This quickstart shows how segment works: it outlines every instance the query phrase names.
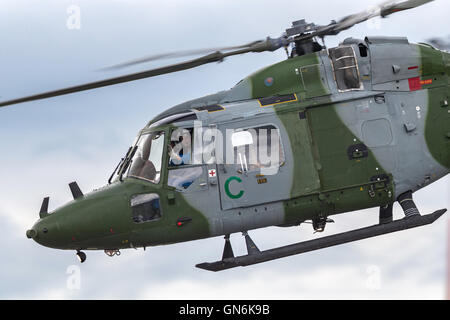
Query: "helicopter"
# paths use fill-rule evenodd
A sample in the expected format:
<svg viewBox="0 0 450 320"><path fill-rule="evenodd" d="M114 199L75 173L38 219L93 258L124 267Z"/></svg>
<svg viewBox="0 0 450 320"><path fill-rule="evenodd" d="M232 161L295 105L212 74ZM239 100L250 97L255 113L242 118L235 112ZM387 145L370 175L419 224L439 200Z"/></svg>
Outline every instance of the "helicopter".
<svg viewBox="0 0 450 320"><path fill-rule="evenodd" d="M8 101L0 102L0 107L73 93L189 69L237 55L286 49L287 59L248 76L231 89L184 103L162 112L144 127L110 176L107 185L84 195L76 182L69 183L74 200L49 213L49 197L43 200L36 224L25 235L46 247L75 251L81 262L86 261L86 250L104 250L108 256L119 255L121 249L149 247L224 235L225 243L221 261L197 264L199 268L215 271L254 264L433 223L445 213L445 209L421 216L413 200L413 193L447 175L449 170L449 54L426 44L411 44L406 38L386 37L347 38L337 47L328 49L318 41L376 16L386 17L393 13L417 7L433 0L386 1L377 7L334 21L324 26L298 20L279 38L269 38L239 46L215 49L198 58L176 64ZM323 232L332 215L379 206L379 224L292 245L261 251L249 236L248 231L271 226L288 227L310 222L315 232ZM229 238L232 233L243 233L248 255L235 257ZM146 57L111 67L118 68L172 56L203 54L203 50ZM394 221L392 211L397 200L404 210L405 218Z"/></svg>

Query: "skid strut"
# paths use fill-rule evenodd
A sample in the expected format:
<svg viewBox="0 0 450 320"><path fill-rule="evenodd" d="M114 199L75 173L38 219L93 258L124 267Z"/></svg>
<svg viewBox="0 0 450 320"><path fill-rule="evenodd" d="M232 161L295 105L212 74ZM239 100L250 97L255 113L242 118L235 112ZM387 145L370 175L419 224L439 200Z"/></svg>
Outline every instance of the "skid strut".
<svg viewBox="0 0 450 320"><path fill-rule="evenodd" d="M413 196L411 191L407 191L409 192L404 193L398 197L398 201L402 208L406 217L412 217L410 216L420 215L419 211L413 200Z"/></svg>
<svg viewBox="0 0 450 320"><path fill-rule="evenodd" d="M232 248L230 240L230 235L227 235L224 237L225 241L224 249L223 253L222 260L224 260L228 258L234 258L234 254Z"/></svg>
<svg viewBox="0 0 450 320"><path fill-rule="evenodd" d="M244 234L246 241L248 253L247 255L235 257L231 256L215 262L197 264L196 267L211 271L219 271L241 266L246 266L269 261L276 259L329 247L373 237L430 224L434 222L445 213L448 209L443 209L427 215L415 215L391 222L367 227L303 242L267 250L261 252L255 245L246 232Z"/></svg>
<svg viewBox="0 0 450 320"><path fill-rule="evenodd" d="M391 203L384 206L380 207L379 218L379 224L383 224L392 222L393 220L393 203Z"/></svg>

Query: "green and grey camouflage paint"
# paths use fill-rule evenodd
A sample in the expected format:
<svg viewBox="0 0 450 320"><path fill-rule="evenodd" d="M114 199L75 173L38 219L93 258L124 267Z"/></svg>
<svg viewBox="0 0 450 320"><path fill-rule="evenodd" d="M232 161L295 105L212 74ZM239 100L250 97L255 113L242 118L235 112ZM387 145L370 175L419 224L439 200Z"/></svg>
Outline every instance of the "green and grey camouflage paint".
<svg viewBox="0 0 450 320"><path fill-rule="evenodd" d="M150 122L141 132L160 130L166 131L166 146L173 128L193 127L193 120L183 120L180 115L192 113L207 127L213 126L221 130L228 128L246 128L269 123L280 130L286 160L277 175L267 177L267 183L257 184L255 177L239 176L247 182L234 184L233 195L245 185L244 196L238 200L229 198L224 189L232 168L214 164L204 165L202 175L198 182L201 187L181 192L167 185L168 157L164 152L161 182L156 184L129 177L79 198L39 220L32 229L36 231L34 238L41 245L63 249L116 249L160 245L222 235L270 226L285 226L296 225L306 220L365 208L378 207L394 202L399 195L407 191L417 191L449 173L450 127L449 114L450 55L426 45L411 44L404 38L366 38L365 40L347 39L340 45L352 47L356 55L361 87L355 90L338 90L335 75L327 50L289 59L263 69L246 78L232 89L185 103L165 111ZM159 194L163 216L155 221L139 224L133 223L130 202L131 196L149 193ZM284 103L272 104L263 107L257 99L294 94L296 98ZM210 112L196 108L219 103L225 110L218 112ZM217 179L211 181L206 173L211 169L217 170ZM180 227L176 222L183 217L191 218L190 222Z"/></svg>

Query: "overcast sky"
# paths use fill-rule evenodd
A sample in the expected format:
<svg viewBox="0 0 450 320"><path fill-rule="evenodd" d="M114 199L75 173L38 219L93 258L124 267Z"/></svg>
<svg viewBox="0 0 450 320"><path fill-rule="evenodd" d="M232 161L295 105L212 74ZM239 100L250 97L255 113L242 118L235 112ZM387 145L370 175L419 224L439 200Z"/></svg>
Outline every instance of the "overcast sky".
<svg viewBox="0 0 450 320"><path fill-rule="evenodd" d="M245 268L238 268L221 273L210 273L193 267L197 263L221 258L223 243L222 237L142 250L123 250L120 257L109 258L102 252L88 252L86 264L78 265L74 252L53 250L40 246L25 237L25 232L37 219L42 198L50 195L50 210L72 200L67 183L76 180L85 193L103 185L137 133L153 116L178 103L229 88L255 70L286 58L283 50L273 53L251 54L231 58L222 63L203 66L196 69L77 94L18 105L0 109L0 217L1 251L0 298L44 299L48 298L99 299L109 298L144 299L197 299L234 299L399 298L444 298L447 216L430 226ZM303 18L319 24L359 11L380 1L328 0L305 1L295 0L239 0L144 1L130 0L42 1L0 0L0 101L117 75L125 71L104 72L100 68L147 55L170 51L241 44L271 36L277 37L296 20ZM450 1L438 0L420 8L363 24L327 40L327 45L333 46L349 36L362 38L367 35L407 36L414 43L436 36L446 36L450 26L448 18ZM313 233L310 225L294 228L267 228L250 233L261 250L321 236ZM415 194L417 205L424 214L449 206L449 177ZM333 217L335 224L327 226L326 235L376 223L379 210L375 208ZM72 265L80 266L81 280L79 290L68 285ZM80 28L69 29L72 5L80 9ZM231 238L236 254L244 254L245 247L242 237L235 233ZM402 218L401 208L395 205L395 218ZM131 72L157 64L127 68Z"/></svg>

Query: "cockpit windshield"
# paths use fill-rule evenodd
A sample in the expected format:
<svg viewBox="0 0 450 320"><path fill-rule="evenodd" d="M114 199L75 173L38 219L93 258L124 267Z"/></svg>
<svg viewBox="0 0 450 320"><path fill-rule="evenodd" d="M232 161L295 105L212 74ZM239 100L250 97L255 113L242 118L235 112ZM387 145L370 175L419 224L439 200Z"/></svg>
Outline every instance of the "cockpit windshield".
<svg viewBox="0 0 450 320"><path fill-rule="evenodd" d="M135 147L137 149L132 153L132 158L130 163L131 167L128 173L128 177L134 177L146 180L156 184L160 182L161 174L162 159L164 148L164 132L154 132L141 135Z"/></svg>

